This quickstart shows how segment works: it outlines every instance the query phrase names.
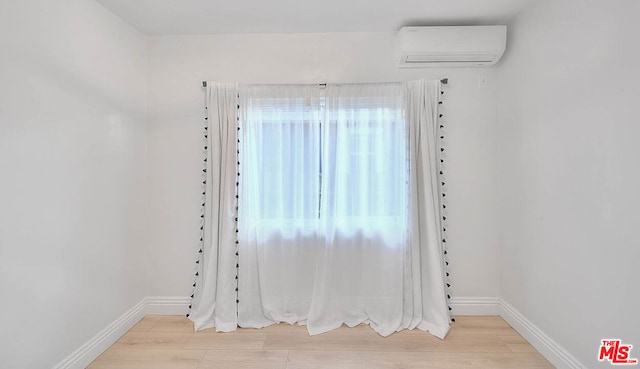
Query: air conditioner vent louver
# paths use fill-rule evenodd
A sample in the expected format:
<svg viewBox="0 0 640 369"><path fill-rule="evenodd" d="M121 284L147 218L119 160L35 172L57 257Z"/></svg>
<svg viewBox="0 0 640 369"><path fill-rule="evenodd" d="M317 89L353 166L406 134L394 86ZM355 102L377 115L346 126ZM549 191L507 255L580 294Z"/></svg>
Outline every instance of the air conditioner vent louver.
<svg viewBox="0 0 640 369"><path fill-rule="evenodd" d="M494 61L497 55L495 53L475 54L435 54L411 54L406 56L405 63L468 63L490 63Z"/></svg>
<svg viewBox="0 0 640 369"><path fill-rule="evenodd" d="M411 68L428 67L465 67L488 66L495 64L500 58L504 52L506 41L506 26L480 26L476 27L403 27L398 34L399 67Z"/></svg>

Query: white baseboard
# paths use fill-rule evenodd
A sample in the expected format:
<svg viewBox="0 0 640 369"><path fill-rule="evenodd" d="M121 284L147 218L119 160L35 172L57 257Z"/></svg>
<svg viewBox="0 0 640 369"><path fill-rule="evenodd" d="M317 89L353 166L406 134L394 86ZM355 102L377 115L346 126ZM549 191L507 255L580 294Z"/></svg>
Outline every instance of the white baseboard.
<svg viewBox="0 0 640 369"><path fill-rule="evenodd" d="M188 306L191 300L187 297L149 297L144 299L114 321L75 351L55 366L54 369L82 369L86 367L137 323L146 315L185 315L188 311Z"/></svg>
<svg viewBox="0 0 640 369"><path fill-rule="evenodd" d="M586 367L567 351L531 322L512 306L504 300L500 300L499 307L499 315L509 324L533 346L548 360L557 368L564 369L582 369Z"/></svg>
<svg viewBox="0 0 640 369"><path fill-rule="evenodd" d="M507 302L499 298L485 297L457 297L451 299L452 315L499 315L555 366L562 369L581 369L586 368L577 359L554 341ZM146 315L185 315L188 311L188 306L192 300L187 297L149 297L144 299L109 325L54 367L54 369L81 369L87 366L130 329Z"/></svg>
<svg viewBox="0 0 640 369"><path fill-rule="evenodd" d="M189 309L188 307L192 300L188 297L148 297L146 300L145 315L186 315Z"/></svg>
<svg viewBox="0 0 640 369"><path fill-rule="evenodd" d="M146 299L144 299L119 317L71 354L54 366L54 369L82 369L89 365L94 360L145 316L145 311Z"/></svg>
<svg viewBox="0 0 640 369"><path fill-rule="evenodd" d="M500 299L489 297L453 297L450 301L450 305L452 309L451 315L499 315L499 309Z"/></svg>

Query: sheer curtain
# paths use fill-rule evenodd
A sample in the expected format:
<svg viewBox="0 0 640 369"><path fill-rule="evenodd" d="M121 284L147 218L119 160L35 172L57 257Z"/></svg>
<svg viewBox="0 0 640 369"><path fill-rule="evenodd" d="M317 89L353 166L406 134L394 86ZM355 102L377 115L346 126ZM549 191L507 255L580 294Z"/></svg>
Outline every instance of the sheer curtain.
<svg viewBox="0 0 640 369"><path fill-rule="evenodd" d="M197 330L214 327L219 331L234 331L237 326L262 327L279 322L307 324L310 334L321 333L342 325L370 324L376 331L385 336L401 329L424 329L443 339L449 329L441 228L437 140L439 81L420 81L398 84L328 85L325 90L315 86L244 86L210 83L206 93L208 128L203 236L190 318Z"/></svg>
<svg viewBox="0 0 640 369"><path fill-rule="evenodd" d="M404 91L405 119L408 129L411 175L409 179L410 221L409 229L411 234L410 242L407 246L407 283L405 287L405 326L429 331L437 337L444 338L450 329L450 319L446 297L445 261L443 255L441 212L442 207L438 177L438 106L441 88L440 80L418 80L405 83Z"/></svg>
<svg viewBox="0 0 640 369"><path fill-rule="evenodd" d="M320 190L320 91L317 86L248 86L240 89L241 122L240 153L241 171L239 209L239 265L238 318L240 326L258 328L278 322L296 323L306 321L313 298L316 270L321 261L322 247L318 232L318 210Z"/></svg>
<svg viewBox="0 0 640 369"><path fill-rule="evenodd" d="M249 86L240 88L240 152L239 215L238 324L243 327L263 327L278 322L307 324L310 334L322 333L345 324L351 326L366 322L384 337L403 328L428 330L442 339L449 330L440 232L438 187L435 175L437 108L440 84L435 82L416 81L406 84L328 85L324 91L317 86Z"/></svg>
<svg viewBox="0 0 640 369"><path fill-rule="evenodd" d="M206 151L205 191L202 240L191 311L188 317L193 321L196 330L215 327L217 331L231 331L237 329L236 294L235 290L236 262L235 247L236 187L237 169L236 165L237 137L237 105L238 87L233 84L209 83L206 92L206 118L208 123Z"/></svg>
<svg viewBox="0 0 640 369"><path fill-rule="evenodd" d="M407 165L406 132L403 116L402 84L357 84L353 85L327 85L322 136L322 182L320 216L318 227L322 250L321 260L315 280L314 299L309 312L308 329L311 334L321 333L343 325L354 326L361 323L368 323L379 333L386 336L401 328L403 305L403 277L405 245L408 239L406 186L408 171Z"/></svg>

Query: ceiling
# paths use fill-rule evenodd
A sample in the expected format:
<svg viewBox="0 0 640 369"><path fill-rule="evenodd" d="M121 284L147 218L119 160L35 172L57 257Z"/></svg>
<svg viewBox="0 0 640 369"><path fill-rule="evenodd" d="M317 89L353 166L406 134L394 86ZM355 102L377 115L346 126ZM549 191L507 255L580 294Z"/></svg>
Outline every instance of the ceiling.
<svg viewBox="0 0 640 369"><path fill-rule="evenodd" d="M150 35L175 35L228 33L351 32L396 31L403 26L436 25L475 25L504 24L534 0L380 0L376 1L358 0L197 0L96 0L101 4L144 33Z"/></svg>

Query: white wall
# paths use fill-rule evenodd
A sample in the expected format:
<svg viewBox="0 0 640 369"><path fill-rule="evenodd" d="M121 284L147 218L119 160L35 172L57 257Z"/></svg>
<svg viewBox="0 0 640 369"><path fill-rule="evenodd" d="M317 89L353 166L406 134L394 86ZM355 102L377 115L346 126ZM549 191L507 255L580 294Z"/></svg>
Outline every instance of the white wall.
<svg viewBox="0 0 640 369"><path fill-rule="evenodd" d="M6 367L39 368L52 366L146 296L185 296L189 293L198 238L202 109L201 80L267 83L363 82L450 77L445 101L448 153L449 235L454 297L502 297L589 367L595 367L598 341L609 336L640 347L640 299L636 293L640 275L634 264L640 253L633 231L639 222L640 176L635 169L640 153L636 140L640 132L633 106L640 95L636 15L640 13L637 1L539 1L510 26L508 51L502 63L491 69L396 70L393 59L393 34L383 33L226 35L151 38L147 63L147 39L91 0L27 0L0 4L0 295L3 301L0 310L0 363ZM148 86L150 127L146 127Z"/></svg>
<svg viewBox="0 0 640 369"><path fill-rule="evenodd" d="M607 367L611 364L597 362L598 346L602 338L617 338L634 345L632 357L640 357L640 267L640 243L637 232L640 221L640 160L638 100L640 96L640 47L638 42L640 3L634 0L594 1L540 1L520 16L510 29L508 51L498 72L500 115L499 151L501 199L500 225L502 297L589 368Z"/></svg>
<svg viewBox="0 0 640 369"><path fill-rule="evenodd" d="M146 208L144 191L146 186L146 38L91 0L27 0L0 2L0 302L0 366L4 368L45 368L52 367L145 297Z"/></svg>
<svg viewBox="0 0 640 369"><path fill-rule="evenodd" d="M301 83L398 81L411 79L449 77L445 103L447 128L449 194L448 241L452 263L452 291L454 296L475 297L497 297L499 293L495 176L496 124L495 69L407 70L396 69L393 57L393 33L344 33L339 34L263 34L160 37L150 38L149 128L150 234L149 295L185 296L190 293L199 234L203 106L202 80L230 81L244 83ZM478 85L482 78L486 79L486 84Z"/></svg>

